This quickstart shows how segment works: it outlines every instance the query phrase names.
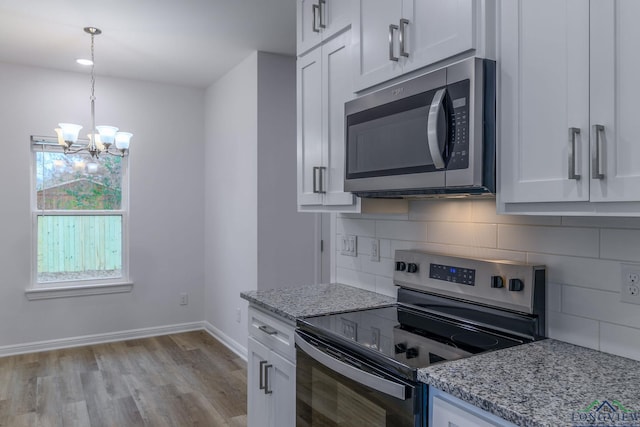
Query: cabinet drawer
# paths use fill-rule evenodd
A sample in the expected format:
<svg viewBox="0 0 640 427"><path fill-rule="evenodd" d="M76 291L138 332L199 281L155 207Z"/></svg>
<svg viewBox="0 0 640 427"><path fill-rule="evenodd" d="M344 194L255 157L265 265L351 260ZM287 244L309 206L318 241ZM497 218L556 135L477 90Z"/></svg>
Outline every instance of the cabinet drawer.
<svg viewBox="0 0 640 427"><path fill-rule="evenodd" d="M249 335L258 341L284 357L291 361L295 361L295 355L294 334L295 326L279 319L275 317L277 315L268 314L254 307L250 307L248 312L249 316L248 326L249 328Z"/></svg>

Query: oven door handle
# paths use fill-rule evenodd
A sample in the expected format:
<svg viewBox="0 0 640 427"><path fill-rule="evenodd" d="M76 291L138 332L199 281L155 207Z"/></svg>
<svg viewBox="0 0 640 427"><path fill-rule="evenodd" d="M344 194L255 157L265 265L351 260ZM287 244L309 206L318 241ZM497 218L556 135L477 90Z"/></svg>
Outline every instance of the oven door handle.
<svg viewBox="0 0 640 427"><path fill-rule="evenodd" d="M302 351L322 365L344 376L361 384L400 400L406 400L411 396L407 396L406 385L394 382L366 372L332 357L308 342L296 332L295 335L295 343Z"/></svg>

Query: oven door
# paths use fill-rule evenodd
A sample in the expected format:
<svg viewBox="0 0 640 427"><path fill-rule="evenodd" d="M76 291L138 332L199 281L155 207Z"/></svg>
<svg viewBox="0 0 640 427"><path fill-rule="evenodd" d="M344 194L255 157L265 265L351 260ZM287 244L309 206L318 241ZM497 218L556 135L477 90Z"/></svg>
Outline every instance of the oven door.
<svg viewBox="0 0 640 427"><path fill-rule="evenodd" d="M425 386L405 381L387 374L322 340L301 331L296 331L295 338L297 353L296 384L296 403L297 427L365 426L390 427L423 427L426 421L424 392Z"/></svg>

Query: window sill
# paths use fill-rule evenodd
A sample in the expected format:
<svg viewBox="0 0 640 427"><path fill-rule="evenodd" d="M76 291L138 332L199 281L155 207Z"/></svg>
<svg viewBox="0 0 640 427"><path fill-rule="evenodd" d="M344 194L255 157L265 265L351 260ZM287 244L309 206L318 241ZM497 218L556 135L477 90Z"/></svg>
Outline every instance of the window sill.
<svg viewBox="0 0 640 427"><path fill-rule="evenodd" d="M74 297L96 295L120 293L127 293L132 291L133 287L133 282L118 282L114 283L107 283L87 285L36 287L32 287L25 290L25 295L28 300L37 300Z"/></svg>

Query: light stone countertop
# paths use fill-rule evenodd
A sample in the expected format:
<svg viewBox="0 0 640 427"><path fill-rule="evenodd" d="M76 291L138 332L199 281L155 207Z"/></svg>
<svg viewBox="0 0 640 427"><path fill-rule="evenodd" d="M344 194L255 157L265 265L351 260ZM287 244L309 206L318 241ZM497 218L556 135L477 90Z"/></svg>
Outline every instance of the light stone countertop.
<svg viewBox="0 0 640 427"><path fill-rule="evenodd" d="M304 317L362 309L394 305L397 299L369 291L342 284L319 284L289 288L241 292L241 297L262 308L292 321Z"/></svg>
<svg viewBox="0 0 640 427"><path fill-rule="evenodd" d="M551 339L531 343L430 366L417 371L419 380L517 425L530 427L595 426L640 426L640 362ZM302 317L393 305L396 299L343 284L324 284L282 289L241 292L241 297L262 308L292 321ZM607 411L607 401L614 410Z"/></svg>
<svg viewBox="0 0 640 427"><path fill-rule="evenodd" d="M531 343L432 366L419 370L418 379L519 426L548 426L552 427L597 425L620 426L640 426L640 362L551 339ZM615 411L610 411L605 401L615 406L620 404ZM595 406L587 410L596 401Z"/></svg>

